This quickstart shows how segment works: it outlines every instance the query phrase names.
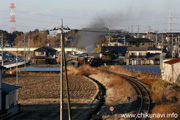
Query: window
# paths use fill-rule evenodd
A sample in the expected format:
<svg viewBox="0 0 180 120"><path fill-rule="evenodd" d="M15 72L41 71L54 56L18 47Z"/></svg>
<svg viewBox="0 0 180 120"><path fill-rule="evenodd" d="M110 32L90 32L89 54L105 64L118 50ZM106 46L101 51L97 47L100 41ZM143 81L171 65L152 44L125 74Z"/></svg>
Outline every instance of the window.
<svg viewBox="0 0 180 120"><path fill-rule="evenodd" d="M45 52L39 51L39 55L43 55L44 53Z"/></svg>
<svg viewBox="0 0 180 120"><path fill-rule="evenodd" d="M135 53L131 53L132 57L133 56L137 55Z"/></svg>
<svg viewBox="0 0 180 120"><path fill-rule="evenodd" d="M139 56L143 56L143 53L139 53Z"/></svg>

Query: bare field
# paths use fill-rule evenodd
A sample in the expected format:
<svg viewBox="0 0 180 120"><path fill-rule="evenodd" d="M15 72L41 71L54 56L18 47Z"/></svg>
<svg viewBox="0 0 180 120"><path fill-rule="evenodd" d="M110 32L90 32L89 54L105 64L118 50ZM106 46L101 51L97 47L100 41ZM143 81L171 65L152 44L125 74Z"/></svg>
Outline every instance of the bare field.
<svg viewBox="0 0 180 120"><path fill-rule="evenodd" d="M18 94L19 99L23 99L46 98L59 98L60 94L60 78L59 74L49 75L38 75L34 74L34 75L23 74L19 76L19 86L22 86L22 89L19 90L19 96ZM96 86L90 81L87 79L81 76L75 76L71 77L70 75L69 80L70 95L71 99L92 99L92 98L95 94L97 90ZM16 82L16 78L15 76L7 77L9 76L4 76L3 78L3 82L5 83L14 84L15 86ZM63 86L64 92L64 96L67 97L65 96L66 90L66 86L65 82L63 82L64 88Z"/></svg>
<svg viewBox="0 0 180 120"><path fill-rule="evenodd" d="M19 105L20 103L22 108L21 112L14 116L6 119L9 120L31 120L29 119L38 120L42 119L45 120L58 120L59 118L60 89L60 75L55 73L49 74L40 74L42 75L35 73L37 74L21 74L19 77L19 86L22 86L22 88L18 90ZM92 105L91 102L96 94L98 89L97 87L93 82L86 78L81 76L69 76L69 80L70 96L71 100L72 116L73 120L80 119L82 113L90 109L94 106L95 102ZM6 83L12 84L16 85L16 76L14 75L3 75L3 82ZM66 99L64 99L64 111L63 115L67 118L67 110ZM66 86L65 82L63 83L64 89L64 98L66 98ZM68 119L63 119L66 120Z"/></svg>

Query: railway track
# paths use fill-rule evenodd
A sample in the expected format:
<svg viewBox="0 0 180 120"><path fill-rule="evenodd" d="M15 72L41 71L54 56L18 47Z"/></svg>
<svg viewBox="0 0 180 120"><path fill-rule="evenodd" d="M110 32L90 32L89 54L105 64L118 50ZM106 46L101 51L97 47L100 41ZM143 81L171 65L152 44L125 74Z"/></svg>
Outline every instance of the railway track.
<svg viewBox="0 0 180 120"><path fill-rule="evenodd" d="M124 75L120 74L118 75L120 75L125 78L126 78L127 81L133 86L136 91L138 95L138 100L140 101L140 105L139 110L136 115L135 120L137 120L144 119L144 120L148 119L148 116L147 116L149 113L151 102L150 96L147 90L140 82L129 76Z"/></svg>
<svg viewBox="0 0 180 120"><path fill-rule="evenodd" d="M118 73L107 70L103 70L103 71L115 74L115 75L119 75L127 80L134 88L135 89L138 96L138 98L137 98L139 102L139 107L135 117L134 120L147 120L148 118L149 110L150 112L151 101L149 93L145 87L143 86L141 82L134 78L133 77Z"/></svg>

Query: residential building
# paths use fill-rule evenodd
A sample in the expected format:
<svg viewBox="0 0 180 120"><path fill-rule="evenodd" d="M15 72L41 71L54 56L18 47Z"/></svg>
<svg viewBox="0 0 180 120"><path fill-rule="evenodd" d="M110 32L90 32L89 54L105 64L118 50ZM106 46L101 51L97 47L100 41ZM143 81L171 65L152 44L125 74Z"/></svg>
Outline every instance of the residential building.
<svg viewBox="0 0 180 120"><path fill-rule="evenodd" d="M56 54L57 50L53 48L44 46L39 48L35 50L34 51L34 55L32 59L31 60L31 64L39 65L46 64L56 64Z"/></svg>
<svg viewBox="0 0 180 120"><path fill-rule="evenodd" d="M133 38L131 39L127 42L128 47L129 46L136 47L154 47L154 42L153 41L146 38Z"/></svg>
<svg viewBox="0 0 180 120"><path fill-rule="evenodd" d="M112 50L113 52L119 56L125 56L125 54L127 50L128 46L102 46L101 48L101 52L100 56L101 58L103 54L107 52Z"/></svg>
<svg viewBox="0 0 180 120"><path fill-rule="evenodd" d="M159 49L152 47L129 47L127 48L126 59L126 65L156 65L160 64L160 54L162 53L161 49Z"/></svg>
<svg viewBox="0 0 180 120"><path fill-rule="evenodd" d="M161 69L162 73L162 79L167 81L171 83L173 83L180 82L180 58L174 58L176 59L166 60L162 63L164 63Z"/></svg>
<svg viewBox="0 0 180 120"><path fill-rule="evenodd" d="M2 72L4 68L5 67L0 66L0 118L1 118L6 115L11 114L18 111L20 109L20 105L18 105L17 90L22 87L19 86L11 85L10 84L2 83Z"/></svg>

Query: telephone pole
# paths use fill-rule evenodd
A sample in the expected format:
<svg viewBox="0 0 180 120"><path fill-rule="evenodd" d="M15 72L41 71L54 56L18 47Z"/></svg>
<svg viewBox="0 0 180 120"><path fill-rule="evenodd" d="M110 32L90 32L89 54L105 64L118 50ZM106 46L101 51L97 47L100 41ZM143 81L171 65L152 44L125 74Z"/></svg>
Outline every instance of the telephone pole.
<svg viewBox="0 0 180 120"><path fill-rule="evenodd" d="M2 67L4 65L3 56L3 33L1 33L1 43L2 55Z"/></svg>
<svg viewBox="0 0 180 120"><path fill-rule="evenodd" d="M26 44L25 33L24 36L24 67L26 67Z"/></svg>
<svg viewBox="0 0 180 120"><path fill-rule="evenodd" d="M69 92L68 79L67 72L66 63L66 59L64 45L64 38L63 31L65 28L63 26L63 19L61 19L61 28L59 29L60 33L61 50L61 62L60 69L61 67L60 73L60 77L61 75L60 80L60 120L63 120L63 65L64 67L65 74L66 86L67 96L68 112L68 120L71 120L71 114L70 99Z"/></svg>
<svg viewBox="0 0 180 120"><path fill-rule="evenodd" d="M172 32L172 59L173 57L173 50L174 46L173 45L174 43L173 38L174 40L173 34Z"/></svg>
<svg viewBox="0 0 180 120"><path fill-rule="evenodd" d="M131 27L131 33L133 33L133 24Z"/></svg>
<svg viewBox="0 0 180 120"><path fill-rule="evenodd" d="M61 72L60 77L61 75L60 82L60 120L63 120L63 21L61 18L61 24L60 33L61 31L60 36L61 50L61 62L60 69L61 67L60 74Z"/></svg>
<svg viewBox="0 0 180 120"><path fill-rule="evenodd" d="M162 46L162 51L164 47L164 43L163 32L161 37L163 38L161 38L162 42L161 40L162 44L161 42Z"/></svg>

